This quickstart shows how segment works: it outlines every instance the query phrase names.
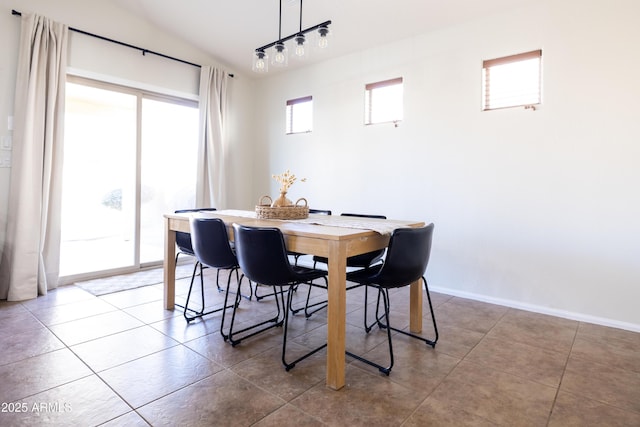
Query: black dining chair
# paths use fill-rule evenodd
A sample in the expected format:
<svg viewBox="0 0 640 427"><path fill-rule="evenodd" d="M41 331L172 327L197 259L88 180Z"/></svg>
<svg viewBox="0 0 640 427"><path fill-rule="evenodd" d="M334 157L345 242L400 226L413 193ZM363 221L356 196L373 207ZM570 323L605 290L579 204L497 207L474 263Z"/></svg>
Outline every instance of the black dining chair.
<svg viewBox="0 0 640 427"><path fill-rule="evenodd" d="M328 215L332 215L332 211L331 210L315 209L310 208L309 211L310 214L315 214Z"/></svg>
<svg viewBox="0 0 640 427"><path fill-rule="evenodd" d="M297 265L300 257L307 254L291 251L287 251L287 255L294 257L294 264ZM255 291L255 296L258 301L262 299L274 295L271 293L260 295L259 296L258 291L262 284L256 284ZM330 215L332 214L331 210L309 209L310 214Z"/></svg>
<svg viewBox="0 0 640 427"><path fill-rule="evenodd" d="M361 269L367 269L383 261L385 249L382 249L357 255L347 258L347 267ZM307 297L307 302L305 305L304 309L306 317L310 317L314 313L326 307L328 302L325 300L311 304L309 305L312 287L310 285ZM343 213L340 216L382 219L386 219L385 215L369 214ZM313 266L316 267L317 263L322 263L327 264L328 261L326 257L314 256L313 259L314 263ZM348 286L347 290L353 289L362 285L357 285L355 286ZM314 287L320 287L317 283ZM297 309L295 313L302 309Z"/></svg>
<svg viewBox="0 0 640 427"><path fill-rule="evenodd" d="M216 284L219 289L219 272L224 269L229 271L227 282L224 305L220 308L205 312L204 287L204 279L202 274L200 275L202 299L200 311L188 309L192 291L193 282L192 278L185 304L184 316L188 323L198 317L224 310L232 307L227 305L232 276L235 272L236 279L239 283L239 265L235 254L230 244L226 225L220 218L190 217L190 221L192 249L197 260L203 266L217 269ZM224 337L222 330L224 323L224 313L221 325L221 333ZM187 311L194 312L194 316L187 315Z"/></svg>
<svg viewBox="0 0 640 427"><path fill-rule="evenodd" d="M328 215L332 215L332 211L330 210L313 209L309 209L309 213L311 214ZM302 253L290 251L289 250L288 254L294 257L294 262L297 266L298 259L302 256L307 255Z"/></svg>
<svg viewBox="0 0 640 427"><path fill-rule="evenodd" d="M359 360L377 368L388 376L394 364L391 330L423 341L434 348L439 336L427 282L424 275L429 262L434 225L430 224L424 227L396 229L391 236L386 256L385 262L381 265L348 273L347 280L378 290L378 299L375 322L366 328L367 334L376 323L382 329L386 329L389 347L390 363L387 367L381 365L349 352L347 354ZM434 339L428 339L404 330L392 327L389 321L390 302L389 295L389 289L404 287L422 279L426 293L432 318L435 335ZM383 302L384 313L381 317L378 311L381 297Z"/></svg>
<svg viewBox="0 0 640 427"><path fill-rule="evenodd" d="M379 250L373 251L363 254L357 255L347 258L347 267L358 268L367 268L381 261L384 255L385 249L381 249ZM347 213L342 213L341 216L380 219L387 219L385 215L369 214ZM314 268L316 263L322 263L327 264L327 257L314 256Z"/></svg>
<svg viewBox="0 0 640 427"><path fill-rule="evenodd" d="M282 352L282 362L288 372L299 362L326 347L326 343L291 362L286 361L286 350L289 315L294 287L302 283L309 283L318 279L326 279L326 271L293 265L289 261L283 235L279 228L263 227L256 227L234 224L234 236L237 258L243 274L238 284L239 288L244 276L251 281L272 287L276 302L277 310L276 316L237 331L233 330L237 312L237 305L234 306L228 338L233 347L245 339L272 328L284 325ZM239 338L235 335L247 333ZM236 294L236 304L239 298Z"/></svg>
<svg viewBox="0 0 640 427"><path fill-rule="evenodd" d="M201 277L202 276L204 267L197 259L192 246L191 234L186 232L181 232L177 231L175 234L177 250L175 258L175 264L177 268L179 256L184 255L196 258L191 279L190 290L193 285L193 282L199 269ZM193 209L182 209L173 211L177 214L182 213L192 213L199 212L216 211L216 208L195 208ZM202 305L204 308L204 292L202 288L201 296L202 294ZM186 310L184 306L177 304L175 305Z"/></svg>

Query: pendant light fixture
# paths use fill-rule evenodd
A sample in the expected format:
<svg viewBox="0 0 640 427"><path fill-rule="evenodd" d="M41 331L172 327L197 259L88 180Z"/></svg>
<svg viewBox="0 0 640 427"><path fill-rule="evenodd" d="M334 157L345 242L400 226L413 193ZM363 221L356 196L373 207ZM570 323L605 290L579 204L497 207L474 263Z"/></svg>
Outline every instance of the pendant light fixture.
<svg viewBox="0 0 640 427"><path fill-rule="evenodd" d="M306 38L304 33L302 33L302 0L300 0L299 27L299 32L295 35L294 40L294 45L295 47L294 52L296 59L305 59L308 55L308 50L306 46L305 47Z"/></svg>
<svg viewBox="0 0 640 427"><path fill-rule="evenodd" d="M268 72L269 58L268 49L274 49L271 53L271 65L275 67L284 67L288 65L288 49L286 44L289 40L293 40L292 51L296 59L306 59L309 55L309 43L305 34L316 32L317 38L317 44L319 48L326 48L328 44L329 28L331 21L326 21L320 24L302 30L302 0L300 0L299 27L298 32L283 38L281 33L282 23L282 0L279 0L279 27L278 40L265 45L256 49L253 55L253 63L252 70L255 72L264 73Z"/></svg>
<svg viewBox="0 0 640 427"><path fill-rule="evenodd" d="M285 67L288 63L288 52L287 48L282 40L281 32L282 22L282 0L279 0L279 29L278 40L274 46L275 52L272 57L271 64L277 67Z"/></svg>

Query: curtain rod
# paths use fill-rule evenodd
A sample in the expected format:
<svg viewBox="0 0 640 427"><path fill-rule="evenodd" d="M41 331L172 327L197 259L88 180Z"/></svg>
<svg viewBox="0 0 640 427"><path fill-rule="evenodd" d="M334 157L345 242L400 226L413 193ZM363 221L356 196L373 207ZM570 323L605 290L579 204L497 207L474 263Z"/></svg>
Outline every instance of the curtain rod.
<svg viewBox="0 0 640 427"><path fill-rule="evenodd" d="M69 30L106 41L137 50L141 51L143 56L148 53L185 64L200 68L202 67L201 65L177 58L173 57L160 53L147 49L116 40L102 36L82 30L71 27L69 27ZM21 12L12 9L12 15L18 16L22 16ZM230 73L229 76L233 78L235 75Z"/></svg>

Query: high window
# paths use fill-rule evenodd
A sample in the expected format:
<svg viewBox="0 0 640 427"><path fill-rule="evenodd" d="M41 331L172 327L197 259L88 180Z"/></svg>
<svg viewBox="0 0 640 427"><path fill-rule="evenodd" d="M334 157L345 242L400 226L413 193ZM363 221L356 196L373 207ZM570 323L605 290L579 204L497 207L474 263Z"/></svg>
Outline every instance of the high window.
<svg viewBox="0 0 640 427"><path fill-rule="evenodd" d="M365 124L373 124L389 122L396 122L402 120L403 116L403 77L397 78L366 84L365 89Z"/></svg>
<svg viewBox="0 0 640 427"><path fill-rule="evenodd" d="M542 74L541 70L542 50L534 51L488 60L483 61L483 110L488 110L518 106L527 106L541 103L541 92Z"/></svg>
<svg viewBox="0 0 640 427"><path fill-rule="evenodd" d="M313 103L312 96L305 97L288 100L286 104L286 134L312 132L312 109Z"/></svg>

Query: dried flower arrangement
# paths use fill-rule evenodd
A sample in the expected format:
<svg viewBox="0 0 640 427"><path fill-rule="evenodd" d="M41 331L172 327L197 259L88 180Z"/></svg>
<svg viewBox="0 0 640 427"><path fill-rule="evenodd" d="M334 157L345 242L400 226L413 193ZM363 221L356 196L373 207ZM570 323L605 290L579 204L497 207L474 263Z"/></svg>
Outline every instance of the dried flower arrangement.
<svg viewBox="0 0 640 427"><path fill-rule="evenodd" d="M280 192L285 194L297 179L296 175L292 173L291 174L290 170L286 170L286 171L279 175L272 174L272 176L276 181L280 183ZM307 178L302 178L299 182L305 182Z"/></svg>

